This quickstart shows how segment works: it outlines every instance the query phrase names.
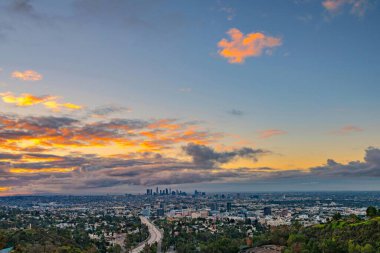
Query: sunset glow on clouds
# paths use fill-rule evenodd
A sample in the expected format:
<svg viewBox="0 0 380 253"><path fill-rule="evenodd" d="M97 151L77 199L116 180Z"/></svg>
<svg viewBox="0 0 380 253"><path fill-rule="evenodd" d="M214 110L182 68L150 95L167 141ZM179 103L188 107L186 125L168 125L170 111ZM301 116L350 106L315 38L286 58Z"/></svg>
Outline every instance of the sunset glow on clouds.
<svg viewBox="0 0 380 253"><path fill-rule="evenodd" d="M259 32L255 33L250 33L245 35L239 30L235 28L231 28L227 33L231 38L231 40L223 39L218 42L218 47L222 49L219 50L219 54L223 57L228 59L229 63L244 63L245 59L249 57L256 57L261 55L265 49L269 49L280 46L282 42L281 38L271 37Z"/></svg>
<svg viewBox="0 0 380 253"><path fill-rule="evenodd" d="M380 41L380 25L379 5L372 0L264 1L163 1L158 4L149 4L156 1L88 1L76 0L59 2L35 0L31 1L0 1L0 195L58 193L83 194L140 192L147 186L173 184L177 187L200 188L223 191L228 184L236 183L238 190L256 191L273 181L273 190L299 190L307 180L319 183L322 190L335 187L334 181L342 180L344 190L351 186L343 181L367 178L380 182L379 91ZM370 185L357 183L358 188Z"/></svg>
<svg viewBox="0 0 380 253"><path fill-rule="evenodd" d="M19 96L15 96L10 92L6 92L8 93L0 93L0 97L1 96L4 103L7 103L14 104L21 107L26 107L35 105L39 104L52 100L56 99L56 97L50 96L34 96L30 94L22 94Z"/></svg>
<svg viewBox="0 0 380 253"><path fill-rule="evenodd" d="M184 183L221 180L235 175L235 172L229 172L217 168L218 165L228 163L238 159L248 159L254 161L267 151L245 147L228 151L219 152L206 145L214 143L223 136L219 133L215 133L205 130L195 122L184 122L174 119L142 120L120 119L102 120L88 122L68 117L29 117L14 115L0 115L0 171L4 176L0 182L12 185L19 181L25 185L32 184L42 184L49 176L58 188L75 182L77 190L82 189L113 187L121 184L142 185ZM104 155L100 152L96 153L87 153L86 148L93 148L94 152L98 147L113 147L114 155ZM184 154L192 158L183 160L174 156L181 146ZM5 180L17 176L16 180ZM55 178L56 173L62 175ZM73 149L78 152L72 154Z"/></svg>
<svg viewBox="0 0 380 253"><path fill-rule="evenodd" d="M322 3L323 7L327 10L333 13L334 13L339 11L346 6L349 6L351 9L351 13L360 16L364 15L367 10L369 6L369 1L367 0L324 0Z"/></svg>
<svg viewBox="0 0 380 253"><path fill-rule="evenodd" d="M24 71L15 71L11 73L11 77L17 79L25 81L37 81L42 80L43 76L39 73L33 70L26 70Z"/></svg>
<svg viewBox="0 0 380 253"><path fill-rule="evenodd" d="M70 103L58 103L57 100L59 97L47 95L43 96L33 96L35 95L25 93L18 96L13 95L13 93L9 92L5 92L7 93L0 93L0 97L1 97L4 103L15 104L16 106L23 107L28 107L40 104L49 109L56 111L58 111L62 109L77 110L82 109L82 106Z"/></svg>
<svg viewBox="0 0 380 253"><path fill-rule="evenodd" d="M152 120L136 120L122 119L100 120L93 122L88 122L73 118L67 117L22 117L15 115L0 115L0 149L19 151L48 150L52 151L63 150L69 150L74 148L103 147L108 147L114 145L118 147L114 152L119 153L129 147L131 152L149 152L164 151L172 148L178 144L189 143L206 144L211 143L221 138L220 133L213 133L206 130L199 129L194 123L188 122L181 122L177 120L170 119Z"/></svg>
<svg viewBox="0 0 380 253"><path fill-rule="evenodd" d="M70 103L58 103L58 102L54 100L50 100L43 103L43 105L47 108L51 109L52 110L58 111L62 109L63 108L71 110L78 110L82 109L82 106Z"/></svg>
<svg viewBox="0 0 380 253"><path fill-rule="evenodd" d="M1 187L0 185L0 192L5 191L9 191L10 189L10 187Z"/></svg>
<svg viewBox="0 0 380 253"><path fill-rule="evenodd" d="M380 150L375 148L367 148L364 162L353 162L342 164L329 159L325 165L303 169L284 170L268 167L241 167L239 161L246 161L253 164L272 154L271 150L242 146L233 148L224 146L221 151L214 148L223 139L223 134L205 130L200 123L182 121L175 119L142 120L134 119L102 119L93 120L70 117L38 116L23 116L12 114L0 114L0 172L2 176L0 183L2 191L12 194L19 192L37 193L41 191L58 193L69 187L71 191L87 192L96 189L100 191L122 187L123 185L144 186L199 183L203 182L224 183L234 183L265 180L302 179L329 178L333 176L337 178L349 178L353 175L363 177L377 172L377 167L380 163ZM281 130L272 129L261 132L261 139L287 133ZM102 152L102 148L107 148L111 153L106 154ZM356 127L344 127L348 132ZM22 183L21 189L15 186ZM28 186L33 185L33 189Z"/></svg>

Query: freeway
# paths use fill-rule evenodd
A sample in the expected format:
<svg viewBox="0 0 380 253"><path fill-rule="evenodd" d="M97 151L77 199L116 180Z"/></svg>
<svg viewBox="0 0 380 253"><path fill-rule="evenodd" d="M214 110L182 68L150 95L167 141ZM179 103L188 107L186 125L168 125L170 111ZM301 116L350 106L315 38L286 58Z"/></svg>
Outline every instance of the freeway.
<svg viewBox="0 0 380 253"><path fill-rule="evenodd" d="M157 252L161 252L161 244L162 238L163 236L161 231L145 217L144 216L140 216L140 219L142 223L148 226L149 231L150 235L148 239L141 243L135 248L130 251L132 253L141 253L146 244L151 245L155 243L156 241L158 244L158 248Z"/></svg>

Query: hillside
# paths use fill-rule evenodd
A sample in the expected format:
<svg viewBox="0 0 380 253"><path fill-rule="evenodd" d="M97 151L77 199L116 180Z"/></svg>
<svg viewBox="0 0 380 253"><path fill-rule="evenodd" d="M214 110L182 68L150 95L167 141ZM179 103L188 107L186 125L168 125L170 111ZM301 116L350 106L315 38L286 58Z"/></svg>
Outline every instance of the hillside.
<svg viewBox="0 0 380 253"><path fill-rule="evenodd" d="M286 246L284 253L372 253L380 253L380 217L375 217L365 220L361 220L354 216L333 220L327 223L308 227L303 227L299 224L294 224L289 227L281 227L273 228L264 235L260 235L254 238L256 245L270 244L274 244Z"/></svg>

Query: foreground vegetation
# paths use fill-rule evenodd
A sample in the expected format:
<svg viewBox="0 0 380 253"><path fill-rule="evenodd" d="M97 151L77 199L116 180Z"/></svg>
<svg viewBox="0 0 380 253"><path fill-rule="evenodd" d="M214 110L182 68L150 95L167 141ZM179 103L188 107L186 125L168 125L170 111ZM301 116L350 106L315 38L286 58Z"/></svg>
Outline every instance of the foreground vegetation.
<svg viewBox="0 0 380 253"><path fill-rule="evenodd" d="M338 212L328 223L305 227L296 222L289 226L282 226L263 229L257 224L252 224L250 220L242 221L230 221L230 223L201 219L164 221L160 221L160 226L164 228L165 234L163 245L163 249L175 248L178 253L200 252L209 253L224 253L243 252L246 245L245 239L250 231L253 236L253 240L254 246L260 246L270 244L284 246L284 253L380 253L380 211L370 206L367 210L367 217L361 218L354 215L343 217ZM216 228L216 230L208 229L199 229L203 227ZM258 231L253 231L254 226Z"/></svg>
<svg viewBox="0 0 380 253"><path fill-rule="evenodd" d="M361 219L354 215L343 217L339 214L335 215L332 220L327 223L308 227L304 227L296 223L291 226L284 226L274 228L261 235L254 237L255 245L276 244L286 246L284 253L380 253L380 212L371 207L367 209L367 219Z"/></svg>
<svg viewBox="0 0 380 253"><path fill-rule="evenodd" d="M0 206L0 250L6 248L13 247L12 253L25 252L31 253L35 252L64 253L88 253L92 252L107 253L119 253L123 251L122 247L128 250L133 248L141 242L147 239L150 234L146 225L141 223L139 217L129 216L91 215L82 215L74 217L69 217L59 214L50 215L49 213L41 213L37 211L23 211L19 209L8 209ZM121 239L118 244L111 243L115 235L119 235ZM60 229L59 224L69 225ZM123 243L122 236L126 236ZM62 220L67 221L62 224Z"/></svg>
<svg viewBox="0 0 380 253"><path fill-rule="evenodd" d="M72 233L68 230L44 229L26 229L22 230L0 230L0 248L13 247L15 253L23 252L38 253L42 252L77 253L87 253L98 252L95 244L91 242L89 237L84 233Z"/></svg>
<svg viewBox="0 0 380 253"><path fill-rule="evenodd" d="M219 252L228 253L234 253L239 251L242 245L244 245L247 231L252 229L250 222L246 222L231 220L227 222L213 221L203 218L199 218L197 219L185 219L169 221L165 220L159 221L159 226L164 229L164 238L162 245L163 250L167 250L171 247L175 249L177 253L201 252L210 253L215 253ZM213 231L204 227L217 228Z"/></svg>
<svg viewBox="0 0 380 253"><path fill-rule="evenodd" d="M254 246L272 244L284 246L284 253L380 253L380 211L372 207L368 207L366 218L361 218L354 215L342 217L338 212L328 223L305 227L296 222L290 226L280 226L266 229L248 220L244 221L226 220L192 219L169 220L165 219L156 221L157 225L164 229L164 239L162 243L162 250L174 249L179 253L203 252L208 253L237 253L246 247L246 239L248 234L253 237ZM14 247L14 253L26 252L31 253L37 252L70 253L88 253L103 252L118 253L122 251L121 247L108 245L102 236L99 240L91 240L88 234L79 224L75 229L62 229L49 227L41 228L18 229L10 228L0 230L0 248ZM126 225L134 232L127 235L124 247L128 250L145 240L149 234L147 227L140 223L138 218L128 219ZM144 253L153 253L157 251L157 245L153 245L144 249Z"/></svg>

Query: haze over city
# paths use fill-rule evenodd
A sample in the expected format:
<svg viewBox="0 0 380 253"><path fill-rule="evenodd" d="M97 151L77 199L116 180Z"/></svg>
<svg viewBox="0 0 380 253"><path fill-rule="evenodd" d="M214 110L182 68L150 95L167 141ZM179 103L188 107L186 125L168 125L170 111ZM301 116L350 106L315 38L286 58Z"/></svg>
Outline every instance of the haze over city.
<svg viewBox="0 0 380 253"><path fill-rule="evenodd" d="M133 1L69 0L65 1L31 0L0 1L0 196L65 194L88 195L138 193L155 187L213 192L295 191L353 190L357 191L380 190L380 99L380 58L379 1L353 0L225 1L221 0L171 1Z"/></svg>

